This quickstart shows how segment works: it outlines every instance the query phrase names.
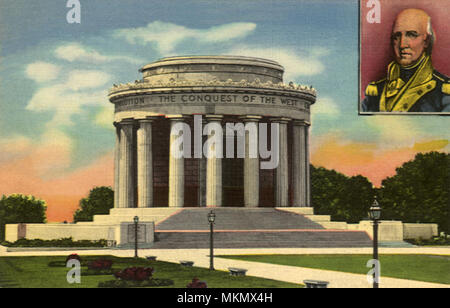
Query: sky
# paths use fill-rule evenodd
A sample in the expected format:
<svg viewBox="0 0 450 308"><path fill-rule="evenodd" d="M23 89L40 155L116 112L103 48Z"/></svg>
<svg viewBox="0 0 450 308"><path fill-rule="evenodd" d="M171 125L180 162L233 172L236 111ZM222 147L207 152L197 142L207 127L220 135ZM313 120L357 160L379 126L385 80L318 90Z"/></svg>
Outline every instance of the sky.
<svg viewBox="0 0 450 308"><path fill-rule="evenodd" d="M80 201L95 186L113 186L113 151L115 140L113 121L113 105L107 100L107 91L114 84L130 82L140 78L139 68L163 57L185 55L236 55L261 57L278 61L286 69L284 81L313 86L318 90L318 100L312 108L311 147L311 161L314 165L336 170L350 176L361 174L378 187L384 178L395 174L395 169L421 152L435 151L450 152L449 117L429 116L358 116L358 0L298 0L294 1L256 0L237 1L197 0L81 0L81 24L68 24L66 16L69 11L64 0L0 0L0 196L16 193L31 194L46 201L48 222L70 220Z"/></svg>

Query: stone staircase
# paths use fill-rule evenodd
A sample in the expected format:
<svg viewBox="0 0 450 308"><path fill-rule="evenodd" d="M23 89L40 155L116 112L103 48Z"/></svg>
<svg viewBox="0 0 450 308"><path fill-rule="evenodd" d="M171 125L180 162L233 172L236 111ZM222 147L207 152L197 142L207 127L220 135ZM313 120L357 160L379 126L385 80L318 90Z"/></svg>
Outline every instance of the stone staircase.
<svg viewBox="0 0 450 308"><path fill-rule="evenodd" d="M214 230L222 230L265 230L308 229L324 229L323 226L311 220L305 216L294 213L279 210L272 208L225 208L197 208L185 209L163 221L156 224L156 231L171 230L209 230L209 225L207 215L212 209L216 215Z"/></svg>
<svg viewBox="0 0 450 308"><path fill-rule="evenodd" d="M309 247L313 248L324 247L371 247L371 241L366 232L358 231L330 229L324 227L322 223L333 225L326 216L312 216L312 209L292 208L281 209L269 208L257 208L253 209L243 208L214 208L216 219L214 227L214 248L294 248ZM156 224L155 237L155 242L152 248L170 249L177 248L209 248L209 226L207 218L210 208L185 208ZM335 226L340 226L338 222Z"/></svg>

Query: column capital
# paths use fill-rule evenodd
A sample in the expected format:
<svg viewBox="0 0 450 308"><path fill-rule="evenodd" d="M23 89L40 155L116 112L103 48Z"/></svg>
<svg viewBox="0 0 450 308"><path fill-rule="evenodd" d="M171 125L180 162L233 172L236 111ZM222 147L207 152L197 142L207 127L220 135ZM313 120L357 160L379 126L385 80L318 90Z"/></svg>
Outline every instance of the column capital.
<svg viewBox="0 0 450 308"><path fill-rule="evenodd" d="M166 118L172 121L183 121L190 117L191 116L180 114L176 115L166 115Z"/></svg>
<svg viewBox="0 0 450 308"><path fill-rule="evenodd" d="M262 116L246 115L245 116L241 116L238 118L244 122L259 122L262 118Z"/></svg>
<svg viewBox="0 0 450 308"><path fill-rule="evenodd" d="M118 123L122 126L131 125L135 125L136 123L135 119L133 118L126 118L128 119L124 119Z"/></svg>
<svg viewBox="0 0 450 308"><path fill-rule="evenodd" d="M290 122L291 121L293 120L289 118L279 117L275 117L277 118L270 118L270 121L273 122L282 124L286 124Z"/></svg>
<svg viewBox="0 0 450 308"><path fill-rule="evenodd" d="M311 126L311 123L309 121L303 120L294 120L293 123L293 125L300 126L307 126L307 127Z"/></svg>
<svg viewBox="0 0 450 308"><path fill-rule="evenodd" d="M205 115L205 119L209 122L218 121L223 121L221 120L225 117L222 115L218 115L208 114L210 115Z"/></svg>

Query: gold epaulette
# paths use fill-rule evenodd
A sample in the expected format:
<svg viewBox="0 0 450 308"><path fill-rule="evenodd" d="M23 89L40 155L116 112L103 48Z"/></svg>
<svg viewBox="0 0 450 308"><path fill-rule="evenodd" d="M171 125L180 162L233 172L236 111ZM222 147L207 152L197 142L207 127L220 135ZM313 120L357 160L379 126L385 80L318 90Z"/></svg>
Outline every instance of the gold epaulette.
<svg viewBox="0 0 450 308"><path fill-rule="evenodd" d="M450 84L448 81L447 83L443 83L442 86L442 92L447 95L450 95Z"/></svg>
<svg viewBox="0 0 450 308"><path fill-rule="evenodd" d="M377 86L375 82L371 82L367 87L365 92L366 96L378 96L378 90Z"/></svg>

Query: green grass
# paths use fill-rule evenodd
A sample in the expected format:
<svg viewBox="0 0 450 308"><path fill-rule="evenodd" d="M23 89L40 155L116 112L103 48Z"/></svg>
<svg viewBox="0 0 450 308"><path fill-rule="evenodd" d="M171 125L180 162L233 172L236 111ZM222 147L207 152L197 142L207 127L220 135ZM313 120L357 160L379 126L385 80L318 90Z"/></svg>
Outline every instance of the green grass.
<svg viewBox="0 0 450 308"><path fill-rule="evenodd" d="M241 277L231 277L228 272L220 271L211 271L207 269L193 267L189 268L177 264L159 261L148 261L144 259L124 258L109 256L92 256L86 257L82 256L83 261L95 260L103 258L113 260L113 269L123 269L132 266L154 267L155 271L153 277L160 279L171 279L175 283L169 288L185 288L188 283L195 277L207 282L209 288L297 288L304 286L300 284L295 284L266 279L247 276ZM38 257L0 257L0 286L7 287L36 288L96 288L98 283L114 279L113 275L87 276L81 275L81 284L69 284L66 279L66 275L70 269L63 267L48 267L49 262L55 261L64 262L65 256L40 256ZM82 267L82 272L87 268Z"/></svg>
<svg viewBox="0 0 450 308"><path fill-rule="evenodd" d="M388 277L406 279L437 283L450 284L450 256L421 255L379 255L381 267L381 277ZM248 261L268 263L301 267L337 271L361 274L366 274L370 269L366 267L367 261L371 259L372 255L235 255L231 256L217 256L217 257Z"/></svg>

